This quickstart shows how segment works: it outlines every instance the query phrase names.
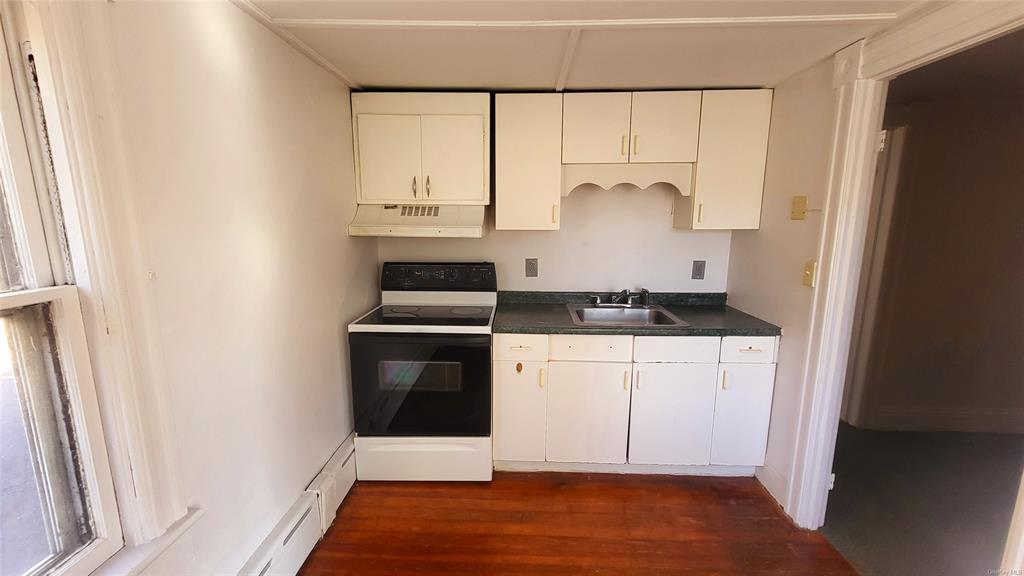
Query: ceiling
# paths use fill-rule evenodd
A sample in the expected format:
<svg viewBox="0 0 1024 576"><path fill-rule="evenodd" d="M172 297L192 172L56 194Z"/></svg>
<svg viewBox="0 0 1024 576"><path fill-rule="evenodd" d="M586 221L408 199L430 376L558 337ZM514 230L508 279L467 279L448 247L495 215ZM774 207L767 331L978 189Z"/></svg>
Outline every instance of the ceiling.
<svg viewBox="0 0 1024 576"><path fill-rule="evenodd" d="M960 98L995 95L1007 98L1024 99L1024 29L997 38L902 75L890 83L887 100L888 104L904 104L917 101L928 101L940 98Z"/></svg>
<svg viewBox="0 0 1024 576"><path fill-rule="evenodd" d="M475 1L397 0L240 0L267 23L355 87L523 89L592 89L772 86L858 40L889 25L923 3L919 1L859 0L833 1L741 1L479 0Z"/></svg>

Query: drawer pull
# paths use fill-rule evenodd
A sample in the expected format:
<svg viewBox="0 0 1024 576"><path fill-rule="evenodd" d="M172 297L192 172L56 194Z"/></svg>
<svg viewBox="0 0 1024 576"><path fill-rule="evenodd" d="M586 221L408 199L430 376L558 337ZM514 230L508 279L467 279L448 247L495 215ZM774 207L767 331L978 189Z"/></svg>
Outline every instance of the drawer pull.
<svg viewBox="0 0 1024 576"><path fill-rule="evenodd" d="M723 369L722 378L722 384L721 386L722 390L727 390L729 386L728 379L728 372L724 370Z"/></svg>
<svg viewBox="0 0 1024 576"><path fill-rule="evenodd" d="M509 348L510 350L519 351L527 351L532 350L532 346L518 345L514 346L510 346Z"/></svg>
<svg viewBox="0 0 1024 576"><path fill-rule="evenodd" d="M539 372L539 386L540 388L544 388L546 383L547 376L546 375L546 369L540 369Z"/></svg>
<svg viewBox="0 0 1024 576"><path fill-rule="evenodd" d="M626 370L624 373L623 385L623 389L628 391L630 387L630 371Z"/></svg>
<svg viewBox="0 0 1024 576"><path fill-rule="evenodd" d="M744 353L760 353L764 351L760 348L746 347L748 348L742 348L738 350L739 352Z"/></svg>

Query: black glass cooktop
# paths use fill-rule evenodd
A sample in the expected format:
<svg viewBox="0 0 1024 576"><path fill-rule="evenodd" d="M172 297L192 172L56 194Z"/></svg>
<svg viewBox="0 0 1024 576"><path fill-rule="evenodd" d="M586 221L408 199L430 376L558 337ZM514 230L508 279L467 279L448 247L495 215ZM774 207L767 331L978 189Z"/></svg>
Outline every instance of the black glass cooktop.
<svg viewBox="0 0 1024 576"><path fill-rule="evenodd" d="M418 325L441 326L488 326L493 309L493 306L442 306L384 305L377 308L356 323L360 325Z"/></svg>

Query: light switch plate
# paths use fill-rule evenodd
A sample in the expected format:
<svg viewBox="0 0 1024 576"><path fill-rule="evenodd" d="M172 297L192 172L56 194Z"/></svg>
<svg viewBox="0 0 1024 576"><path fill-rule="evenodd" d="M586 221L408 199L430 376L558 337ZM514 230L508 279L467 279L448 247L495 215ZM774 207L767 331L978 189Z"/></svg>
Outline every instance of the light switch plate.
<svg viewBox="0 0 1024 576"><path fill-rule="evenodd" d="M812 260L813 261L807 261L804 266L802 281L803 285L810 287L815 287L817 278L817 262Z"/></svg>
<svg viewBox="0 0 1024 576"><path fill-rule="evenodd" d="M791 214L790 216L791 220L804 220L807 218L808 210L808 197L802 195L792 196Z"/></svg>
<svg viewBox="0 0 1024 576"><path fill-rule="evenodd" d="M538 277L539 273L539 269L538 258L525 258L525 277Z"/></svg>

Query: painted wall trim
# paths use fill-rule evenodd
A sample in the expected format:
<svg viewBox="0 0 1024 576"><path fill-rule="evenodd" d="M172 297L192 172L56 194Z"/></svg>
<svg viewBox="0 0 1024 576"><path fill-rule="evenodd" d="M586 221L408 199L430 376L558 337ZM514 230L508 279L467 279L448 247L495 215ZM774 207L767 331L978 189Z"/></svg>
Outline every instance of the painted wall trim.
<svg viewBox="0 0 1024 576"><path fill-rule="evenodd" d="M809 15L658 18L558 20L441 20L360 19L302 18L273 18L272 23L284 28L386 29L482 29L618 29L737 26L758 25L825 24L895 20L900 14L891 12L875 13ZM250 0L231 0L235 2L247 2Z"/></svg>
<svg viewBox="0 0 1024 576"><path fill-rule="evenodd" d="M494 471L539 472L615 473L620 474L662 474L666 475L750 477L755 475L755 468L751 466L693 465L654 465L547 462L503 461L497 459L494 463Z"/></svg>
<svg viewBox="0 0 1024 576"><path fill-rule="evenodd" d="M290 32L282 28L275 20L250 0L229 0L236 6L248 15L258 21L272 32L294 48L347 85L351 90L360 87L347 75L316 50Z"/></svg>
<svg viewBox="0 0 1024 576"><path fill-rule="evenodd" d="M865 78L887 79L983 42L1024 26L1024 2L1016 1L995 2L954 2L940 9L932 11L906 23L886 30L867 40L864 50L864 58L861 76Z"/></svg>
<svg viewBox="0 0 1024 576"><path fill-rule="evenodd" d="M881 126L887 79L1024 25L1024 3L1003 2L996 3L953 3L927 13L865 42L860 79L841 87L835 125L833 164L830 170L829 203L838 202L842 208L834 217L828 205L822 256L830 261L823 269L823 275L812 312L812 340L820 344L808 354L808 374L814 377L805 381L805 399L801 408L793 478L785 508L800 526L813 529L823 525L827 500L827 484L833 460L845 372L852 331L852 304L859 281L867 216L866 204L870 197L877 133ZM1017 528L1007 546L1007 555L1020 554L1024 544L1024 530ZM1017 509L1024 506L1022 493Z"/></svg>

